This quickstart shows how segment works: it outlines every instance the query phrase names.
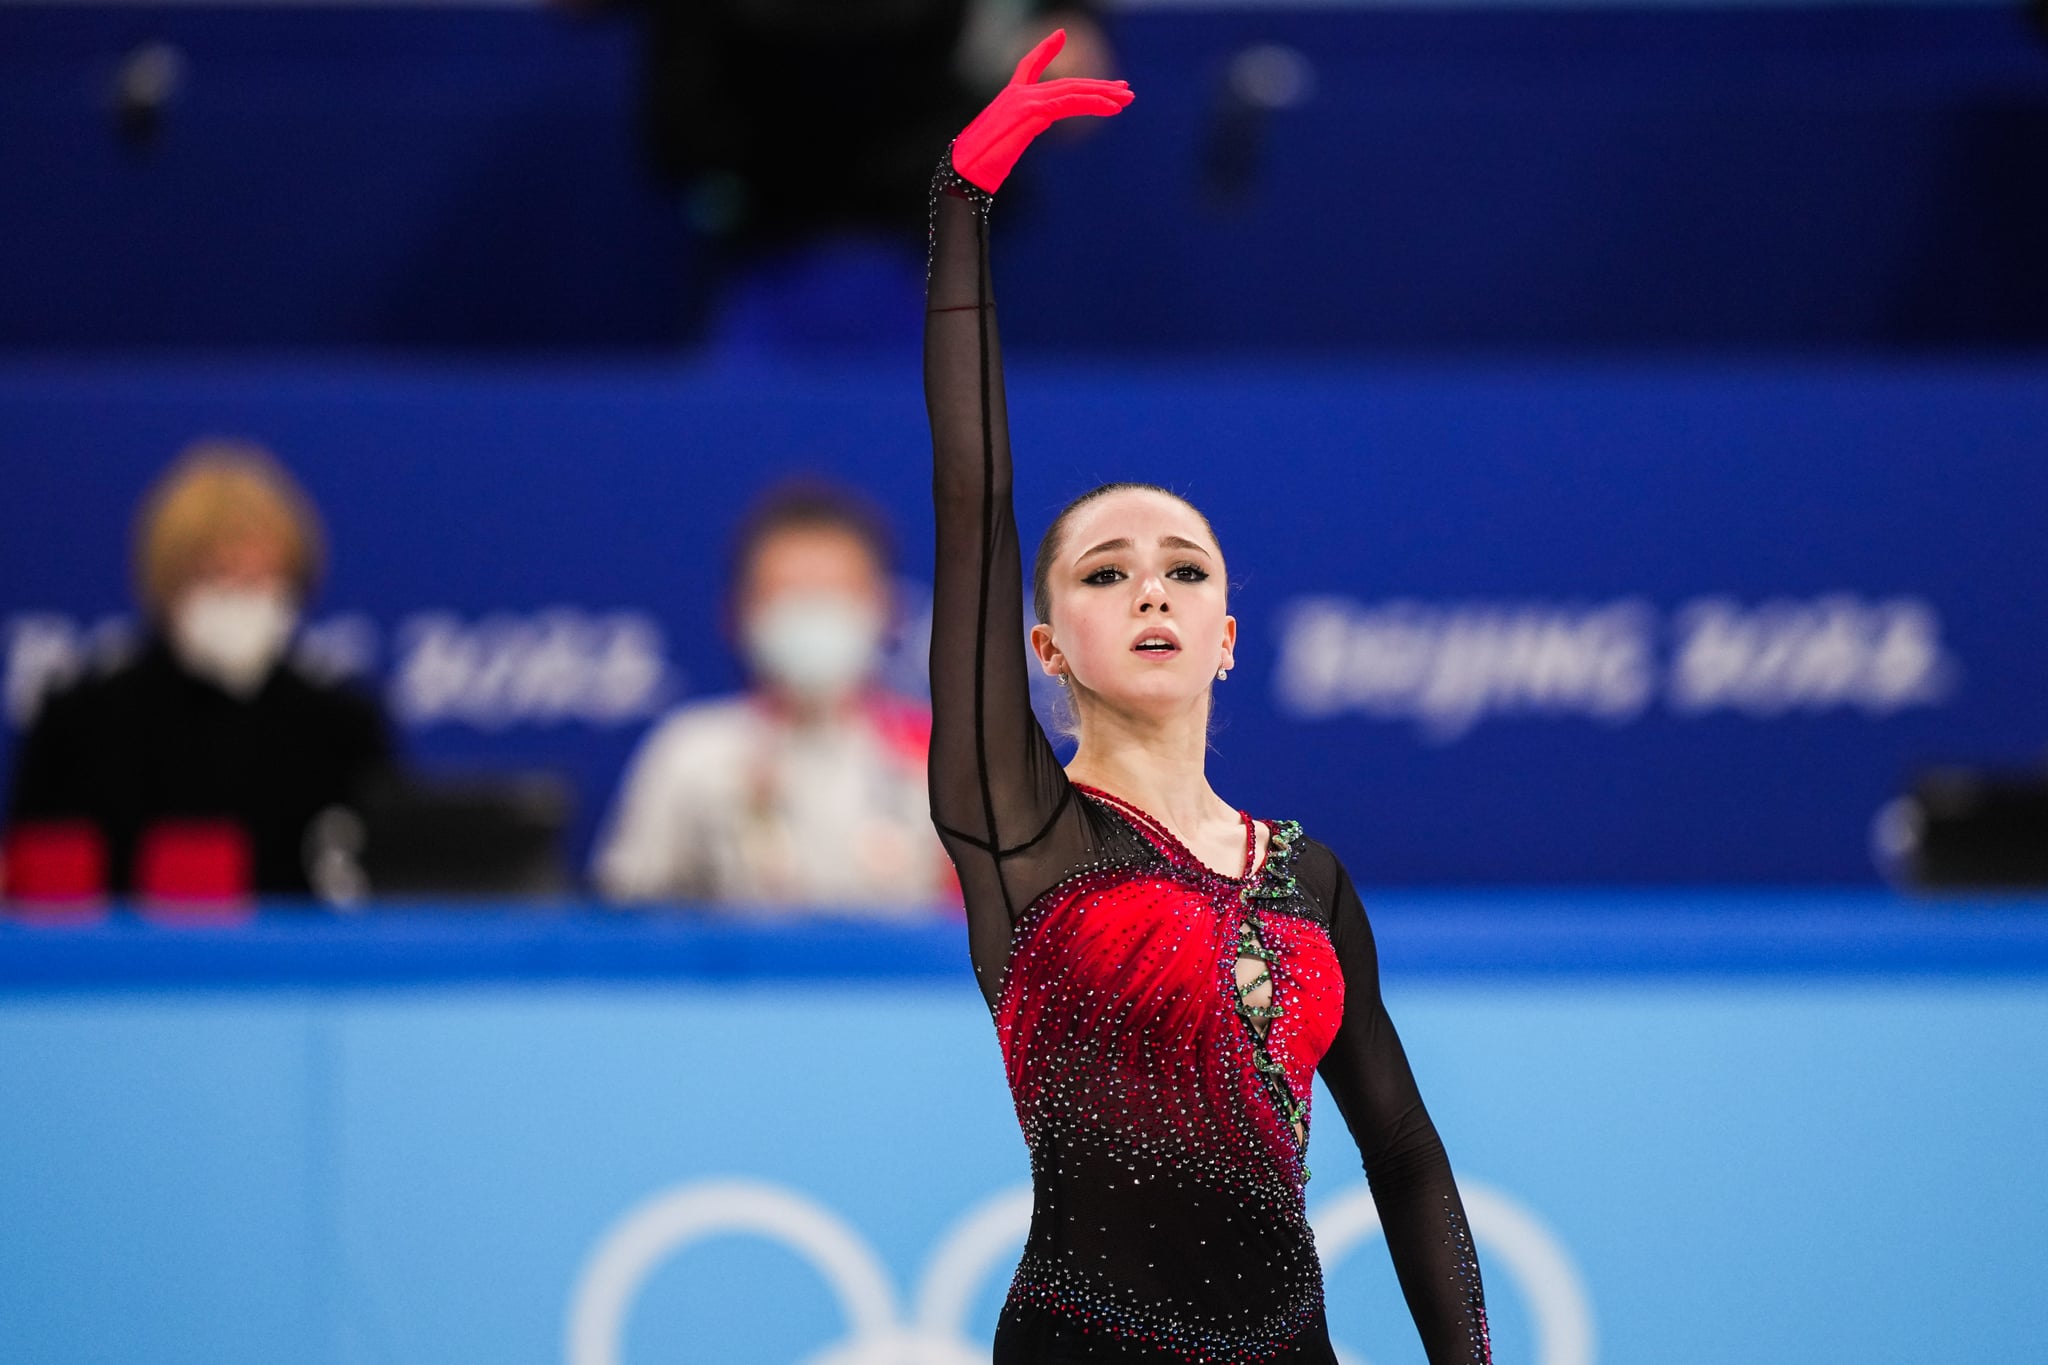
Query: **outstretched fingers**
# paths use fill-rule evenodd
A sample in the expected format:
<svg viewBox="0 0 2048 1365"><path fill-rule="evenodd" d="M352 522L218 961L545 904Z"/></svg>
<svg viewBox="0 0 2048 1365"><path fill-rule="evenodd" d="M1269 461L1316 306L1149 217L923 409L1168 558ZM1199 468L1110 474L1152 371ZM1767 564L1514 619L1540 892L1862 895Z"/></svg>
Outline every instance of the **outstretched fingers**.
<svg viewBox="0 0 2048 1365"><path fill-rule="evenodd" d="M1064 78L1041 82L1036 79L1065 43L1064 31L1056 31L1038 44L1019 65L1016 78L955 138L951 153L952 167L962 178L990 193L996 192L1032 139L1058 120L1077 115L1108 116L1120 112L1134 97L1125 81L1088 78Z"/></svg>
<svg viewBox="0 0 2048 1365"><path fill-rule="evenodd" d="M1046 102L1038 107L1043 117L1053 120L1082 115L1112 116L1120 112L1128 102L1090 94L1073 94Z"/></svg>
<svg viewBox="0 0 2048 1365"><path fill-rule="evenodd" d="M1118 113L1132 101L1134 95L1123 82L1074 78L1032 86L1031 104L1042 116L1056 119L1076 115L1110 116Z"/></svg>
<svg viewBox="0 0 2048 1365"><path fill-rule="evenodd" d="M1127 102L1133 96L1127 81L1120 79L1102 79L1082 77L1067 77L1033 84L1025 93L1035 98L1085 91L1120 98Z"/></svg>

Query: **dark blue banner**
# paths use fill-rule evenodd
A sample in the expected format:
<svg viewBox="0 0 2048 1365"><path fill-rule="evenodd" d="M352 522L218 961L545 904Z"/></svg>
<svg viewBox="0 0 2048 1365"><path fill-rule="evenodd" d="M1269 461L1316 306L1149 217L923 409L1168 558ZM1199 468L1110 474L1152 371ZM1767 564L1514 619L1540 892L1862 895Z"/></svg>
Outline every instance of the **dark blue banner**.
<svg viewBox="0 0 2048 1365"><path fill-rule="evenodd" d="M1223 795L1261 815L1300 818L1369 882L1849 882L1872 879L1872 821L1919 765L1942 760L2032 762L2047 743L2048 381L2036 367L1757 364L1655 367L1019 370L1012 383L1021 523L1029 540L1065 497L1101 479L1150 478L1184 490L1213 517L1230 565L1241 665L1219 689L1212 776ZM226 433L268 443L304 478L330 523L335 569L301 649L317 667L361 674L383 693L416 760L444 770L559 768L578 784L584 848L640 732L669 706L738 685L719 610L727 537L747 503L778 476L818 470L869 488L893 514L905 551L897 684L916 689L931 563L927 449L917 372L909 366L800 370L246 366L16 368L0 376L0 611L10 715L25 720L44 688L116 645L128 611L125 537L146 482L193 437Z"/></svg>

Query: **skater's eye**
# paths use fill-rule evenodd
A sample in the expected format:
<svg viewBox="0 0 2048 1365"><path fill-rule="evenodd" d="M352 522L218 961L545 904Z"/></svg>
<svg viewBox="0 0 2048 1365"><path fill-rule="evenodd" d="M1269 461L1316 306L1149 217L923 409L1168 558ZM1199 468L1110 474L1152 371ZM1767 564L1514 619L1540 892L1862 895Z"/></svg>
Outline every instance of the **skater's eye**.
<svg viewBox="0 0 2048 1365"><path fill-rule="evenodd" d="M1124 572L1116 565L1104 565L1084 576L1082 580L1085 584L1104 585L1122 580L1125 576Z"/></svg>
<svg viewBox="0 0 2048 1365"><path fill-rule="evenodd" d="M1171 569L1168 576L1173 577L1185 582L1202 582L1209 578L1209 572L1192 562L1184 562Z"/></svg>

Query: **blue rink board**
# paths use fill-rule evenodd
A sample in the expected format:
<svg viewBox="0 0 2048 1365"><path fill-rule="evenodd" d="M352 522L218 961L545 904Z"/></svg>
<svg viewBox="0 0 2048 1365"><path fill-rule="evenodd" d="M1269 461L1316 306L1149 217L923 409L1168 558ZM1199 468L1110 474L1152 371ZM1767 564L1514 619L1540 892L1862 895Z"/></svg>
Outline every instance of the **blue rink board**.
<svg viewBox="0 0 2048 1365"><path fill-rule="evenodd" d="M0 926L0 1317L10 1362L404 1362L953 1360L955 1355L838 1355L900 1330L899 1346L984 1348L1014 1252L997 1208L982 1263L947 1238L1028 1176L987 1019L971 987L958 930L775 929L570 912L330 918L279 912L239 930L178 930L121 918L81 930ZM1373 896L1394 1017L1474 1208L1501 1362L1955 1362L2030 1358L2048 1221L2048 903L1910 905L1876 896ZM1341 1214L1361 1208L1363 1184L1328 1096L1318 1094L1309 1204L1325 1248L1333 1327L1353 1359L1391 1365L1422 1360L1374 1236L1346 1255ZM633 1232L692 1212L780 1220L781 1239L732 1235L665 1248L653 1233L639 1275L617 1258ZM584 1275L615 1291L616 1350L575 1350L567 1335ZM805 1234L840 1229L854 1328ZM963 1326L916 1311L947 1284L944 1268L963 1271Z"/></svg>
<svg viewBox="0 0 2048 1365"><path fill-rule="evenodd" d="M209 924L122 911L62 924L0 921L0 993L165 986L370 988L402 984L624 980L830 982L857 979L956 981L966 960L966 930L956 914L938 912L925 924L891 927L838 916L776 925L712 911L622 915L593 902L508 908L478 903L388 905L360 918L281 901L245 921ZM1731 975L2048 975L2048 901L1986 894L1913 900L1867 890L1758 892L1579 888L1522 892L1372 891L1368 906L1386 972L1398 976L1685 974Z"/></svg>

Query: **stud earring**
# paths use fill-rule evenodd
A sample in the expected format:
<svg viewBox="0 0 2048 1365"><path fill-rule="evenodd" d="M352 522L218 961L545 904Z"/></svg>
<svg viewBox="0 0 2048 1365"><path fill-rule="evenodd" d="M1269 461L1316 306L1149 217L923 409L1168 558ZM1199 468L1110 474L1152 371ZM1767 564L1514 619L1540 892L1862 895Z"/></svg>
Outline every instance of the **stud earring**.
<svg viewBox="0 0 2048 1365"><path fill-rule="evenodd" d="M1220 668L1217 675L1217 681L1223 681L1227 680L1229 670Z"/></svg>
<svg viewBox="0 0 2048 1365"><path fill-rule="evenodd" d="M1053 674L1053 679L1055 683L1062 686L1066 686L1068 682L1068 675L1063 673Z"/></svg>

